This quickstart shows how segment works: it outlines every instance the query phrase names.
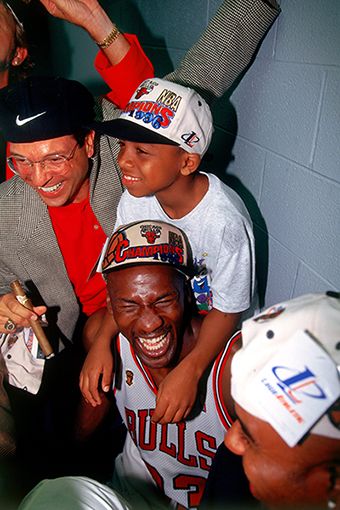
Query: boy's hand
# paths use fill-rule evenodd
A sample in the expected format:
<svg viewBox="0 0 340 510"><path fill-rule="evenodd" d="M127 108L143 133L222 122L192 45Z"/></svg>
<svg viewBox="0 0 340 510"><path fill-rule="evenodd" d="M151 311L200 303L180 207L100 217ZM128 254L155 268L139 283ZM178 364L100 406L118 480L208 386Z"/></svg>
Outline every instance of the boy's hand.
<svg viewBox="0 0 340 510"><path fill-rule="evenodd" d="M177 365L166 377L160 384L158 391L155 410L152 417L152 421L157 422L162 424L178 422L185 419L191 410L196 398L198 382L199 378L196 373L187 366Z"/></svg>
<svg viewBox="0 0 340 510"><path fill-rule="evenodd" d="M86 401L95 407L102 403L99 387L99 381L101 376L101 390L105 392L109 391L111 387L113 374L113 356L109 346L104 346L99 343L101 342L95 342L88 353L81 371L80 378L80 389Z"/></svg>

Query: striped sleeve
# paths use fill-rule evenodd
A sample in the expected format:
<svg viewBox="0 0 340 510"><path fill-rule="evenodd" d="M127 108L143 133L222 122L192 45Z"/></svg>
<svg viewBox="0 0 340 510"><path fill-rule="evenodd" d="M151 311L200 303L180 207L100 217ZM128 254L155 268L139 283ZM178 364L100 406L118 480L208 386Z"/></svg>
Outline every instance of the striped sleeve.
<svg viewBox="0 0 340 510"><path fill-rule="evenodd" d="M280 12L279 7L273 7L267 0L224 0L198 41L187 53L177 69L164 78L196 89L209 102L223 94L232 84L249 63L260 41Z"/></svg>

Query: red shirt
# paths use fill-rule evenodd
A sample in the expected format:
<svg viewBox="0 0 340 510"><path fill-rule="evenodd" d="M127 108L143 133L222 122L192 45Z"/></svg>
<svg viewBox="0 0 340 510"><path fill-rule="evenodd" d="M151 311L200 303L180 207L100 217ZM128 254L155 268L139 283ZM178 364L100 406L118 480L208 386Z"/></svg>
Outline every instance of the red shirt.
<svg viewBox="0 0 340 510"><path fill-rule="evenodd" d="M97 273L92 278L88 278L99 257L101 250L106 239L106 236L93 212L87 197L84 201L60 207L49 207L48 210L52 223L64 261L67 273L74 288L75 293L82 305L82 310L86 315L90 315L100 308L106 306L106 286L101 274Z"/></svg>
<svg viewBox="0 0 340 510"><path fill-rule="evenodd" d="M106 306L106 285L100 273L89 279L90 274L99 256L106 237L90 206L88 198L82 202L61 207L49 208L49 212L52 223L64 261L68 275L85 314L90 315L101 307ZM130 49L121 62L114 66L110 64L104 53L100 51L95 60L95 67L112 89L106 97L120 108L124 108L138 85L145 79L152 77L154 73L153 66L142 49L136 35L124 34L130 43ZM6 167L6 180L14 174Z"/></svg>

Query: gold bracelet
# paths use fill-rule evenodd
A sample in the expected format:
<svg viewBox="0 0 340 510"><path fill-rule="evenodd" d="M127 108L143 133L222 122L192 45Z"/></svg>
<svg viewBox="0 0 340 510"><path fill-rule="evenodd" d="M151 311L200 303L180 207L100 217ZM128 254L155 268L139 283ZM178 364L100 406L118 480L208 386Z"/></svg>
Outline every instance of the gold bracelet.
<svg viewBox="0 0 340 510"><path fill-rule="evenodd" d="M101 49L105 49L109 47L118 37L121 33L115 24L113 27L110 33L106 36L102 42L96 42L96 43Z"/></svg>

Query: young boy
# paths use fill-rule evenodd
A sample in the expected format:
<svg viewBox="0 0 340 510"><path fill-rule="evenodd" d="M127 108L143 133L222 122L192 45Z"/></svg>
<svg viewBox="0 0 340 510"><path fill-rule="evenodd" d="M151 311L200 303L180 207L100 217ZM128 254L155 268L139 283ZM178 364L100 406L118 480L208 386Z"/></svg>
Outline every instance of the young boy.
<svg viewBox="0 0 340 510"><path fill-rule="evenodd" d="M192 285L198 308L205 315L196 348L165 378L158 391L157 406L152 419L161 423L179 421L187 416L195 400L198 381L209 364L213 360L237 327L242 312L249 308L254 293L255 273L254 240L251 220L244 205L236 193L219 180L216 176L198 171L201 160L209 146L213 130L212 117L208 105L194 90L157 78L145 81L139 86L125 109L117 119L104 123L103 132L120 140L119 164L122 172L122 181L126 188L118 207L116 227L136 220L157 219L172 223L186 232L192 247L196 270ZM89 363L105 365L109 349L103 350L99 361L98 346L89 355L81 376L90 379ZM158 233L145 232L145 245L152 244L152 237ZM189 390L188 379L192 384L194 390Z"/></svg>

